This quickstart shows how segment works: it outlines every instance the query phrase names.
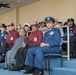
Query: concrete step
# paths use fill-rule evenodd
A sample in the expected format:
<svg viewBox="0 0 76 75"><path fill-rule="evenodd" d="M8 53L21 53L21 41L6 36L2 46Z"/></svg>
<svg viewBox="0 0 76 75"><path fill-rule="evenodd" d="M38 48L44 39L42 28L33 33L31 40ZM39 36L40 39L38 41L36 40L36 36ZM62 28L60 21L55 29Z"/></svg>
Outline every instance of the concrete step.
<svg viewBox="0 0 76 75"><path fill-rule="evenodd" d="M76 69L76 59L70 59L72 60L67 61L69 60L65 61L64 62L64 66L63 64L64 67Z"/></svg>
<svg viewBox="0 0 76 75"><path fill-rule="evenodd" d="M50 61L50 67L51 69L59 67L61 67L61 62L60 58L51 58ZM48 65L44 66L46 65L45 64L45 60L43 66L44 69L48 67ZM48 60L47 59L47 63L48 64Z"/></svg>
<svg viewBox="0 0 76 75"><path fill-rule="evenodd" d="M54 68L53 70L53 74L51 75L76 75L76 69L70 68Z"/></svg>

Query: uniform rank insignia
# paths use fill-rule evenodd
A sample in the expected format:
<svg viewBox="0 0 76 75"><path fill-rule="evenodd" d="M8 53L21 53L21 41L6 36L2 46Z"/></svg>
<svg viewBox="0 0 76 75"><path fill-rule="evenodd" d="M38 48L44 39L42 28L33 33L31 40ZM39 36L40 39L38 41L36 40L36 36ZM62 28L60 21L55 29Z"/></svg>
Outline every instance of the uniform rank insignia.
<svg viewBox="0 0 76 75"><path fill-rule="evenodd" d="M52 31L51 30L50 35L53 35L55 33Z"/></svg>

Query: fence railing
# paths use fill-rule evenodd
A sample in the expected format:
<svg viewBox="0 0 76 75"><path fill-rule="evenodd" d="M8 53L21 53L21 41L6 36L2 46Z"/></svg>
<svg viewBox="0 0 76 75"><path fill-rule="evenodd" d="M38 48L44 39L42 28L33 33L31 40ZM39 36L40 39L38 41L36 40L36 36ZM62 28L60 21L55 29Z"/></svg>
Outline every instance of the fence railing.
<svg viewBox="0 0 76 75"><path fill-rule="evenodd" d="M67 40L62 42L68 43L67 44L67 54L62 56L62 57L66 57L68 61L69 59L70 61L70 39L69 35L70 37L69 31L69 27L67 26L59 26L55 28L67 28Z"/></svg>

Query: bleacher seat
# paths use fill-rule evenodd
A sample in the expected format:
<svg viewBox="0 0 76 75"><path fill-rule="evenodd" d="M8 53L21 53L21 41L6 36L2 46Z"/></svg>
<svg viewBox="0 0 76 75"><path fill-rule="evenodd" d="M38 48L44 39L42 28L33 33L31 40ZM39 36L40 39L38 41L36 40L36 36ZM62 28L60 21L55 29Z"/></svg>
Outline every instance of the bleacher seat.
<svg viewBox="0 0 76 75"><path fill-rule="evenodd" d="M48 68L49 74L50 75L50 70L51 72L50 65L50 58L61 58L61 67L63 67L63 60L62 53L62 49L60 53L50 53L50 50L51 48L60 46L61 47L63 45L58 45L56 46L51 47L48 49L48 53L44 55L45 57L45 69L47 69L47 64L48 64ZM48 63L46 62L48 61ZM48 60L47 60L47 59L48 59Z"/></svg>

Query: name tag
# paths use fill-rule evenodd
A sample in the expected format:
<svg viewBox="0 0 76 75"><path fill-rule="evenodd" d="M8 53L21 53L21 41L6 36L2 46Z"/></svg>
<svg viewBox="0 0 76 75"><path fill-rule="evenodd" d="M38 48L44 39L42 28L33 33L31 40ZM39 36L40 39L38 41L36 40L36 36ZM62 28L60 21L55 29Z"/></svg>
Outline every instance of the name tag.
<svg viewBox="0 0 76 75"><path fill-rule="evenodd" d="M37 41L37 37L34 37L34 41L36 42Z"/></svg>
<svg viewBox="0 0 76 75"><path fill-rule="evenodd" d="M13 37L10 37L10 40L13 40Z"/></svg>

